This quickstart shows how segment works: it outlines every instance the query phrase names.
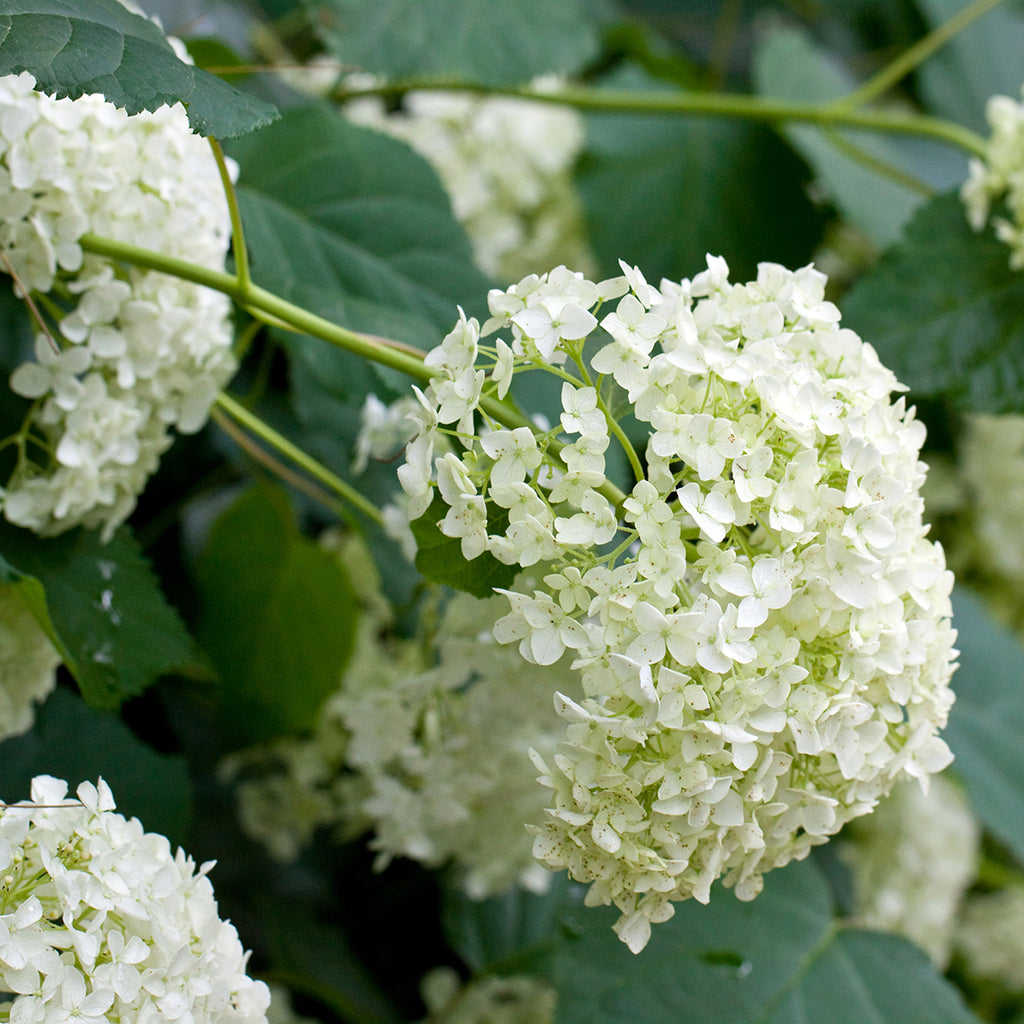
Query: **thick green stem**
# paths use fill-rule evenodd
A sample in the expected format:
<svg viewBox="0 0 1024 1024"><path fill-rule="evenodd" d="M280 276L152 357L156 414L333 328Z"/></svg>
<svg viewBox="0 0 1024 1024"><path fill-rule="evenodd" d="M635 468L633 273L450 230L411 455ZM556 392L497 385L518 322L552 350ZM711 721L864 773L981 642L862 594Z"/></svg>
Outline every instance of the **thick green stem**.
<svg viewBox="0 0 1024 1024"><path fill-rule="evenodd" d="M777 124L789 122L808 123L827 128L845 127L862 128L880 132L935 138L960 148L973 155L985 155L986 143L981 136L951 121L902 111L854 109L849 107L847 97L825 104L804 103L741 94L670 91L643 91L574 87L570 86L553 91L519 88L495 89L482 87L477 83L453 80L445 82L432 79L395 82L373 88L339 93L337 98L344 99L364 95L398 95L413 90L463 91L505 95L592 111L663 115L720 116Z"/></svg>
<svg viewBox="0 0 1024 1024"><path fill-rule="evenodd" d="M365 359L393 368L423 383L429 383L434 374L423 362L423 354L411 348L389 340L352 331L316 315L252 283L244 285L233 275L150 250L87 233L79 241L85 251L172 275L226 294L252 312L298 332L321 339ZM493 419L510 428L526 426L532 430L536 429L529 419L494 397L484 397L480 403L480 409ZM598 490L618 508L626 495L607 479Z"/></svg>

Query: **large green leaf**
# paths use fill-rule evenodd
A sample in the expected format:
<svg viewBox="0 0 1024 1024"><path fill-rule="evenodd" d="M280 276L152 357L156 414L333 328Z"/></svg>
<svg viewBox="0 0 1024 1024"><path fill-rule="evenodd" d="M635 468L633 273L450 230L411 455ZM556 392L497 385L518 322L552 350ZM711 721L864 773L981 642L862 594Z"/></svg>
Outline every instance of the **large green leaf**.
<svg viewBox="0 0 1024 1024"><path fill-rule="evenodd" d="M981 599L960 587L954 596L954 621L958 629L959 667L953 679L957 697L945 736L955 756L954 769L963 780L970 795L972 808L987 829L1013 850L1024 864L1024 715L1024 644L1010 631L995 621Z"/></svg>
<svg viewBox="0 0 1024 1024"><path fill-rule="evenodd" d="M1024 411L1024 273L1009 268L1010 250L989 232L975 234L967 223L958 196L951 194L935 199L920 210L908 226L903 240L887 252L843 300L844 322L875 347L880 357L916 395L945 396L970 411L1001 412Z"/></svg>
<svg viewBox="0 0 1024 1024"><path fill-rule="evenodd" d="M306 0L324 42L344 64L392 78L421 77L460 78L491 85L518 83L546 73L574 73L598 53L599 37L596 12L601 5L589 0L438 0Z"/></svg>
<svg viewBox="0 0 1024 1024"><path fill-rule="evenodd" d="M321 105L290 110L277 123L234 144L230 151L242 166L238 191L255 280L286 298L349 327L432 348L457 317L457 303L483 303L489 283L473 266L471 246L452 214L449 198L429 164L403 143L347 121L332 108Z"/></svg>
<svg viewBox="0 0 1024 1024"><path fill-rule="evenodd" d="M133 114L181 101L187 109L190 124L195 132L229 139L273 120L277 112L270 104L241 93L217 77L180 61L155 22L130 12L117 0L0 0L0 75L31 73L39 89L55 96L76 98L84 94L101 93L111 102Z"/></svg>
<svg viewBox="0 0 1024 1024"><path fill-rule="evenodd" d="M865 232L878 246L885 247L898 239L902 228L926 197L926 192L910 186L900 175L932 174L937 154L929 150L927 162L911 167L903 150L891 140L868 132L842 131L825 132L813 126L790 124L783 127L784 135L813 167L824 190L845 218ZM791 26L765 33L759 41L754 62L754 75L759 94L781 99L822 102L841 96L853 89L855 81L815 46L806 32ZM961 179L966 169L966 160L956 160L956 173ZM892 168L896 176L886 175L884 168ZM938 150L939 160L949 151Z"/></svg>
<svg viewBox="0 0 1024 1024"><path fill-rule="evenodd" d="M5 741L0 758L0 799L10 802L28 798L31 778L46 773L67 780L72 793L80 782L102 778L111 786L120 814L138 817L147 830L167 835L173 843L184 843L191 818L192 798L188 769L183 756L158 753L145 744L115 716L94 710L69 691L58 688L37 711L35 723L30 733Z"/></svg>
<svg viewBox="0 0 1024 1024"><path fill-rule="evenodd" d="M586 214L590 240L603 274L618 274L618 260L639 265L649 279L691 277L704 267L707 252L726 257L737 281L753 276L760 261L776 261L789 266L807 264L821 235L823 218L811 205L802 187L807 169L775 135L763 128L726 119L594 113L586 118L587 146L576 178ZM630 74L614 84L629 87L645 86L646 81Z"/></svg>
<svg viewBox="0 0 1024 1024"><path fill-rule="evenodd" d="M325 698L337 688L354 643L358 609L350 581L336 556L300 534L284 493L264 486L245 492L214 524L199 563L197 576L200 592L200 638L224 681L221 704L225 726L237 742L258 742L311 727Z"/></svg>
<svg viewBox="0 0 1024 1024"><path fill-rule="evenodd" d="M936 113L980 131L987 132L984 110L987 98L998 93L1019 98L1024 75L1024 13L1019 5L1001 4L955 36L925 62L917 73L921 92ZM965 6L963 0L917 0L917 5L929 26L935 28L960 12Z"/></svg>
<svg viewBox="0 0 1024 1024"><path fill-rule="evenodd" d="M31 533L2 523L0 527L0 549L6 562L6 579L18 582L38 620L50 634L87 702L100 709L114 709L125 699L137 695L162 674L185 665L192 656L192 642L176 611L166 602L156 578L127 530L120 530L104 545L94 533L78 529L44 541Z"/></svg>
<svg viewBox="0 0 1024 1024"><path fill-rule="evenodd" d="M656 926L648 947L635 957L609 929L616 912L582 907L577 887L568 887L547 929L537 927L537 911L515 932L527 941L523 948L489 963L488 970L498 973L529 972L543 976L557 989L559 1024L620 1024L624 1021L643 1021L647 1024L841 1024L968 1024L976 1021L953 988L936 974L925 954L901 938L854 930L835 919L832 900L821 872L806 861L772 873L761 896L747 904L717 886L707 907L693 902L678 905L674 919ZM481 925L456 917L504 912L500 903L490 902L473 906L462 901L449 915L448 934L458 952L479 963Z"/></svg>

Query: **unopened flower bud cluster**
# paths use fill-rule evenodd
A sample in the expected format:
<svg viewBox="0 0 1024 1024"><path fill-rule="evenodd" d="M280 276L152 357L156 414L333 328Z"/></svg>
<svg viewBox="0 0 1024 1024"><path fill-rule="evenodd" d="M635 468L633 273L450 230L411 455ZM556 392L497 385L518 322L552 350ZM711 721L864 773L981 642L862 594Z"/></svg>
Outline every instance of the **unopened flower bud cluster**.
<svg viewBox="0 0 1024 1024"><path fill-rule="evenodd" d="M720 876L745 900L759 893L764 871L805 855L908 776L925 780L952 759L939 733L952 702L951 574L922 522L923 427L893 392L899 384L824 297L824 275L762 263L756 281L732 284L725 261L709 256L707 269L691 280L651 287L637 269L624 266L624 277L596 284L562 267L488 296L492 317L482 329L465 315L426 360L434 374L416 414L418 429L399 474L414 519L439 495L447 510L437 523L470 560L486 553L507 565L545 565L540 586L507 591L510 611L495 624L495 636L541 666L572 652L587 697L556 696L567 734L556 756L535 758L549 796L549 817L535 832L534 853L542 862L591 884L587 899L620 908L619 936L636 952L680 898L706 900ZM513 374L541 369L563 378L560 423L549 431L504 426L483 410L507 394ZM617 494L606 476L606 452L624 439L621 423L627 410L646 435L632 490Z"/></svg>
<svg viewBox="0 0 1024 1024"><path fill-rule="evenodd" d="M1006 96L997 95L989 98L986 107L986 115L991 131L984 159L971 158L968 178L961 188L961 197L966 206L968 221L975 230L981 230L991 218L996 235L1011 248L1010 265L1017 269L1024 268L1024 104ZM991 216L993 207L1005 200L1007 215Z"/></svg>
<svg viewBox="0 0 1024 1024"><path fill-rule="evenodd" d="M510 97L484 97L461 93L412 91L404 96L402 110L388 114L380 102L371 98L349 102L345 112L352 120L381 130L409 144L432 164L449 193L455 214L472 241L477 263L485 272L504 282L518 279L531 268L566 261L578 265L588 259L579 200L572 182L572 168L584 144L581 118L570 108Z"/></svg>
<svg viewBox="0 0 1024 1024"><path fill-rule="evenodd" d="M61 661L60 656L32 614L15 584L1 584L0 589L0 739L22 734L33 725L35 703L44 700L56 686L56 670Z"/></svg>
<svg viewBox="0 0 1024 1024"><path fill-rule="evenodd" d="M88 232L222 270L230 225L216 162L207 142L191 132L181 106L129 117L99 95L61 101L34 91L30 75L0 78L0 249L50 325L50 338L37 326L34 356L14 370L9 386L27 400L27 438L20 438L17 465L2 494L3 515L11 522L48 535L76 526L102 527L108 536L127 515L171 440L171 428L192 433L202 426L217 392L233 372L229 299L208 289L152 271L125 267L83 251L79 239Z"/></svg>
<svg viewBox="0 0 1024 1024"><path fill-rule="evenodd" d="M484 601L458 594L443 610L433 641L387 637L387 615L364 609L355 652L338 691L326 701L310 738L279 741L269 749L246 752L225 768L229 774L245 774L238 788L240 818L244 829L281 859L293 859L322 827L350 837L369 830L379 869L400 856L434 867L452 862L467 893L478 899L516 883L537 891L545 888L550 874L535 863L524 822L540 822L545 801L528 754L532 747L552 754L562 729L551 703L551 685L570 687L575 682L567 668L530 669L514 651L496 644L489 630L501 610L499 597Z"/></svg>
<svg viewBox="0 0 1024 1024"><path fill-rule="evenodd" d="M32 782L31 801L0 809L0 982L13 999L7 1006L10 1021L187 1021L227 1024L264 1024L269 995L266 986L246 975L247 956L232 925L220 919L207 872L213 865L196 866L181 850L174 855L165 836L144 832L139 822L115 813L112 795L105 783L83 783L77 790L78 800L68 799L66 782L43 775Z"/></svg>

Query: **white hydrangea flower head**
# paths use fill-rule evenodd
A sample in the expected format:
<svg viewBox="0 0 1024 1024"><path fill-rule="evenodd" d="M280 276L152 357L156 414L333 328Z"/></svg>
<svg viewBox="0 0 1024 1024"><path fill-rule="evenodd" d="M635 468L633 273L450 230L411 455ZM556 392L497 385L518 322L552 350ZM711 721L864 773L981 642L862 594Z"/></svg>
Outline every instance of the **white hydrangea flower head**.
<svg viewBox="0 0 1024 1024"><path fill-rule="evenodd" d="M369 830L378 870L400 856L434 867L452 862L464 891L479 899L516 883L536 892L546 888L551 874L536 863L524 823L542 821L545 793L536 784L530 749L552 756L563 729L550 700L552 682L568 691L575 681L567 665L537 671L524 665L515 651L496 644L490 631L503 603L498 597L484 601L458 594L445 605L430 640L389 636L387 615L363 614L354 652L338 691L325 702L312 735L236 755L225 767L227 777L238 777L239 816L245 831L283 861L295 858L319 829L330 828L347 839ZM379 591L366 608L379 608ZM360 572L364 584L375 575Z"/></svg>
<svg viewBox="0 0 1024 1024"><path fill-rule="evenodd" d="M556 756L535 758L551 802L546 822L536 830L534 852L542 862L591 884L587 899L621 909L618 933L634 952L646 945L651 923L671 917L674 899L708 900L712 883L720 877L746 900L759 893L764 872L807 854L908 776L924 781L952 759L939 733L952 703L951 575L922 521L923 427L902 399L891 400L899 383L824 297L825 277L810 267L795 271L764 263L752 283L733 284L725 260L709 256L707 270L688 281L650 286L638 269L623 265L623 277L595 284L563 267L489 295L492 317L482 328L466 316L427 358L435 376L422 395L428 411L408 449L417 474L399 473L413 514L423 514L437 494L452 512L437 522L442 532L509 565L551 564L541 587L507 591L510 610L495 626L495 636L541 666L572 652L586 698L555 697L567 734ZM515 458L487 438L507 429L482 410L480 400L497 398L500 348L485 341L495 331L505 331L514 371L550 369L566 382L561 424L517 437ZM648 435L643 464L627 445L638 480L626 497L606 480L605 449L625 437L612 411L624 400ZM453 438L461 451L432 455L440 437Z"/></svg>
<svg viewBox="0 0 1024 1024"><path fill-rule="evenodd" d="M1017 884L985 894L972 896L968 899L956 936L957 951L963 956L971 973L981 978L998 981L1014 992L1024 992L1024 886Z"/></svg>
<svg viewBox="0 0 1024 1024"><path fill-rule="evenodd" d="M1006 96L991 96L987 102L986 113L991 132L984 158L972 158L967 179L961 189L961 197L965 205L969 223L978 232L989 222L993 205L1004 199L1009 216L996 216L991 219L997 236L1011 248L1010 265L1017 269L1024 268L1024 104Z"/></svg>
<svg viewBox="0 0 1024 1024"><path fill-rule="evenodd" d="M62 659L34 617L15 584L0 584L0 740L26 732L33 724L35 703L44 701L56 686L56 671Z"/></svg>
<svg viewBox="0 0 1024 1024"><path fill-rule="evenodd" d="M529 975L487 976L473 980L463 985L456 971L449 967L438 967L426 974L419 985L429 1016L423 1024L491 1024L556 1024L557 991L541 979Z"/></svg>
<svg viewBox="0 0 1024 1024"><path fill-rule="evenodd" d="M51 294L58 311L50 338L40 331L33 356L12 373L10 387L29 401L30 443L20 445L18 464L2 493L3 513L9 521L47 535L76 526L102 527L106 537L127 517L176 430L187 433L200 429L218 392L234 372L229 299L219 293L152 271L125 267L83 252L78 240L87 232L145 247L210 268L223 269L230 221L216 162L206 140L192 134L181 105L129 117L99 95L58 100L33 90L33 78L26 74L0 79L0 247L29 293Z"/></svg>
<svg viewBox="0 0 1024 1024"><path fill-rule="evenodd" d="M448 191L454 211L473 243L477 263L485 272L503 281L517 280L532 267L565 261L578 265L589 262L580 204L570 173L583 145L582 121L575 111L555 104L508 97L481 97L467 93L412 91L405 96L401 110L389 113L377 99L365 98L350 102L345 108L348 118L403 140L431 163ZM542 80L534 85L557 92L557 82Z"/></svg>
<svg viewBox="0 0 1024 1024"><path fill-rule="evenodd" d="M269 998L267 987L246 974L247 956L232 925L220 919L208 875L212 862L197 868L181 849L174 854L167 839L116 813L110 789L104 782L80 784L76 800L67 798L67 783L46 775L33 780L30 801L4 806L0 813L0 981L13 998L8 1007L11 1021L191 1021L212 1024L264 1024Z"/></svg>
<svg viewBox="0 0 1024 1024"><path fill-rule="evenodd" d="M961 789L944 775L937 775L926 793L914 782L900 783L872 814L857 821L850 840L844 843L841 853L853 872L856 920L860 926L901 934L925 950L939 969L945 969L951 958L962 898L976 877L980 856L980 828Z"/></svg>

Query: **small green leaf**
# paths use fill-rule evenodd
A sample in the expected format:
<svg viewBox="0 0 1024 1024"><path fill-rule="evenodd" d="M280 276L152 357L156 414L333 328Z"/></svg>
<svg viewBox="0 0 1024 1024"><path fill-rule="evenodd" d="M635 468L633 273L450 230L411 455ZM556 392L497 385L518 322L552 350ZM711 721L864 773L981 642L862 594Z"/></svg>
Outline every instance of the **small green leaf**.
<svg viewBox="0 0 1024 1024"><path fill-rule="evenodd" d="M1010 249L988 232L977 234L967 224L959 198L951 193L930 202L915 215L904 235L853 288L843 301L843 323L875 347L880 357L916 395L946 397L967 410L982 412L1024 412L1024 273L1009 267Z"/></svg>
<svg viewBox="0 0 1024 1024"><path fill-rule="evenodd" d="M536 76L551 73L572 74L598 54L600 4L576 0L416 0L306 0L324 43L344 64L392 78L426 77L466 79L488 85L523 83Z"/></svg>
<svg viewBox="0 0 1024 1024"><path fill-rule="evenodd" d="M993 619L981 598L960 587L954 593L954 622L958 630L959 666L952 682L957 697L944 735L955 756L953 767L970 794L972 809L988 830L1015 852L1024 863L1024 729L1024 702L1020 699L1024 675L1024 647L1018 637Z"/></svg>
<svg viewBox="0 0 1024 1024"><path fill-rule="evenodd" d="M130 12L117 0L9 0L0 0L0 76L28 72L34 76L38 89L55 96L75 98L97 92L132 115L181 101L187 109L190 126L199 134L230 138L272 121L276 114L274 106L242 93L215 76L180 61L155 22Z"/></svg>
<svg viewBox="0 0 1024 1024"><path fill-rule="evenodd" d="M36 617L51 636L87 701L96 708L112 710L126 699L139 694L159 676L187 663L193 654L191 640L177 612L165 600L157 580L128 531L121 529L104 545L95 533L78 529L48 540L4 523L0 525L0 548L6 560L7 573L15 572Z"/></svg>
<svg viewBox="0 0 1024 1024"><path fill-rule="evenodd" d="M35 723L30 733L5 741L0 759L0 799L10 802L28 798L31 778L46 773L67 780L72 793L80 782L102 778L111 786L120 814L138 817L148 831L164 834L175 844L185 840L192 813L192 794L188 768L184 756L156 753L116 717L91 708L69 690L57 689L37 710Z"/></svg>
<svg viewBox="0 0 1024 1024"><path fill-rule="evenodd" d="M472 560L467 560L462 553L460 539L445 536L436 524L447 515L448 506L439 495L435 495L426 513L410 525L417 543L416 568L427 580L467 592L478 598L492 597L494 587L505 588L511 585L518 571L518 567L506 565L486 551ZM488 519L488 533L503 533L508 526L507 512L500 510L500 514Z"/></svg>
<svg viewBox="0 0 1024 1024"><path fill-rule="evenodd" d="M200 590L200 638L220 673L223 682L222 705L225 724L240 742L258 742L311 727L325 698L337 689L354 644L358 607L349 579L335 556L299 533L286 497L277 489L258 487L246 492L214 523L196 573Z"/></svg>

